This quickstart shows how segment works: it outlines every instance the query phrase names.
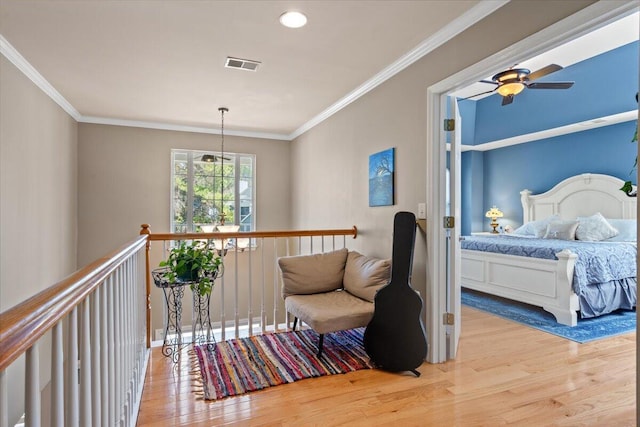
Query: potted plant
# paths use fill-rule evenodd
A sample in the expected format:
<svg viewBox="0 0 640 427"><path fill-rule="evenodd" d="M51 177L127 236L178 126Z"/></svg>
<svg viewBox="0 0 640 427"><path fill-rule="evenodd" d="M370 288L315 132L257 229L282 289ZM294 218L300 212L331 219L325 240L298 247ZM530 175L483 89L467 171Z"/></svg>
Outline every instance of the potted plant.
<svg viewBox="0 0 640 427"><path fill-rule="evenodd" d="M159 265L167 269L164 274L164 278L171 282L183 281L184 282L191 282L190 286L192 291L202 296L206 295L210 295L213 285L214 280L217 276L219 270L222 263L221 257L216 255L214 251L210 249L207 241L181 241L177 246L171 249L167 260L161 261Z"/></svg>

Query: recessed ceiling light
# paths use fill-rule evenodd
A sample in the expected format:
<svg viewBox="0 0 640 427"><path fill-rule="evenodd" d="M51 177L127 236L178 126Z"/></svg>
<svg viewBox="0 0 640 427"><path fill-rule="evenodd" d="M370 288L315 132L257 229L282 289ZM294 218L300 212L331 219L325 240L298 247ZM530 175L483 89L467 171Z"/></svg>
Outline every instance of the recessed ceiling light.
<svg viewBox="0 0 640 427"><path fill-rule="evenodd" d="M303 13L295 11L289 11L282 14L279 19L281 24L289 28L299 28L304 26L307 21L307 17Z"/></svg>

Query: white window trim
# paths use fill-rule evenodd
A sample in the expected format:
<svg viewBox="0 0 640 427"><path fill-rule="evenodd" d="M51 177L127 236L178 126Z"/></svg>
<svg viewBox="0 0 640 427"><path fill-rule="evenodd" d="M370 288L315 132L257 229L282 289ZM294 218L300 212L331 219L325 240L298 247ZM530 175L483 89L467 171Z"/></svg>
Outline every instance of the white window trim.
<svg viewBox="0 0 640 427"><path fill-rule="evenodd" d="M182 153L187 154L187 179L189 183L187 193L187 203L191 208L187 209L186 216L187 232L194 232L193 211L193 205L194 197L193 193L194 171L194 159L196 154L209 154L221 156L221 152L201 150L185 149L171 149L170 198L170 207L169 211L170 221L170 229L173 233L175 229L175 214L174 210L175 206L175 157L176 153ZM234 166L236 171L240 171L240 164L241 158L250 158L252 163L251 190L251 201L252 205L250 226L250 230L256 230L256 158L255 154L232 152L224 152L225 156L234 155ZM234 224L240 225L241 206L240 191L238 183L240 177L239 173L235 176L234 195L234 213Z"/></svg>

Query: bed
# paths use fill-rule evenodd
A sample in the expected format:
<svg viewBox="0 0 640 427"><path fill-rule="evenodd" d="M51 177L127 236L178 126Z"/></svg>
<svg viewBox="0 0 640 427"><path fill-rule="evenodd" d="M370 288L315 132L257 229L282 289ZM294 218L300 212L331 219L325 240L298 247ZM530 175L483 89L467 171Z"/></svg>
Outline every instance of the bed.
<svg viewBox="0 0 640 427"><path fill-rule="evenodd" d="M637 295L636 278L637 244L634 237L614 238L591 242L573 240L545 239L511 233L503 235L465 236L461 243L461 283L463 287L538 306L553 314L559 323L572 326L577 325L578 317L594 317L619 309L635 308ZM565 179L545 193L534 195L528 190L520 192L523 209L523 225L555 225L546 229L547 235L559 222L594 216L598 212L612 224L636 225L637 210L635 198L630 198L619 190L624 181L607 175L586 173Z"/></svg>

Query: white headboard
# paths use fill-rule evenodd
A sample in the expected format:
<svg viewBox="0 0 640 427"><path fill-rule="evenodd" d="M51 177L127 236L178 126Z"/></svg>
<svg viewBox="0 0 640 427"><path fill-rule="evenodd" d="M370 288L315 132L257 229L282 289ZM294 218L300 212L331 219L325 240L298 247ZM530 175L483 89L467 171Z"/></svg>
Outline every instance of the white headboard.
<svg viewBox="0 0 640 427"><path fill-rule="evenodd" d="M528 190L520 191L523 210L523 223L543 219L554 214L558 214L565 220L574 219L578 216L590 216L599 211L605 218L633 219L637 218L637 198L628 197L625 193L619 190L625 182L617 178L607 175L586 173L568 178L562 181L545 193L534 195Z"/></svg>

